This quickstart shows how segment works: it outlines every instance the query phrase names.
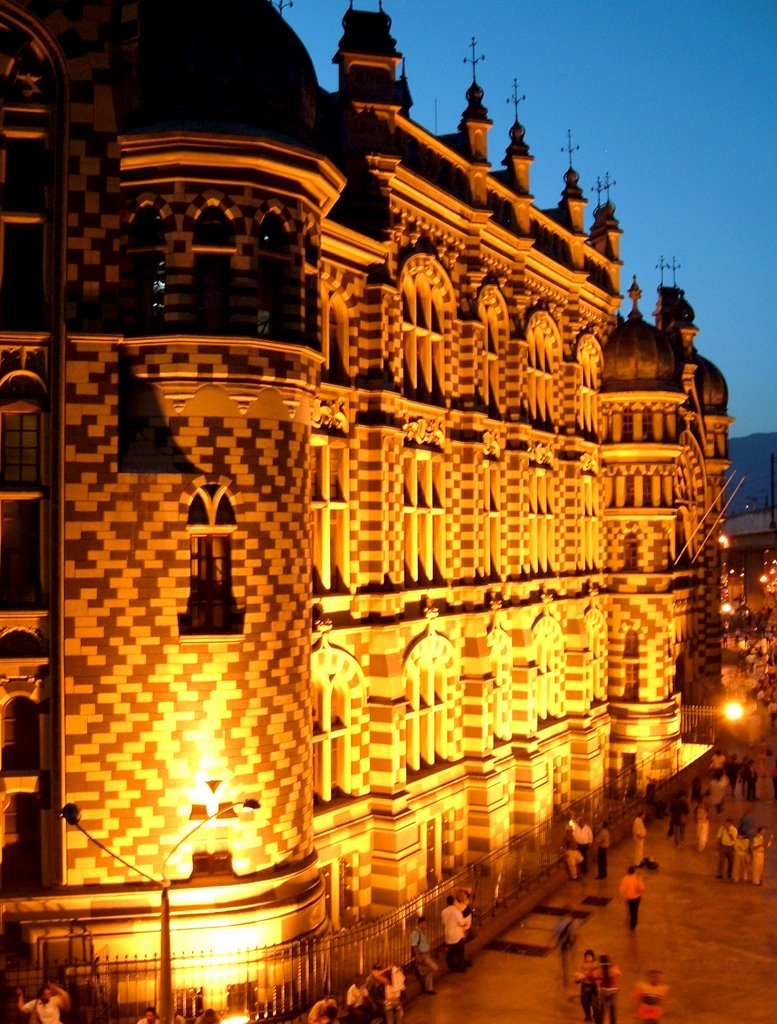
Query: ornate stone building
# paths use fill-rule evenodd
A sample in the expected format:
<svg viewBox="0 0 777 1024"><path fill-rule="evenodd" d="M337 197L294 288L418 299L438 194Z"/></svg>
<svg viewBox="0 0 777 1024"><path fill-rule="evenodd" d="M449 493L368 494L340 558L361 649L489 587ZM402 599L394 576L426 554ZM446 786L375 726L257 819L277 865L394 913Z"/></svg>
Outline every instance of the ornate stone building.
<svg viewBox="0 0 777 1024"><path fill-rule="evenodd" d="M29 947L83 923L115 944L131 932L135 949L154 945L159 895L61 821L58 808L75 801L87 830L153 880L171 880L174 946L188 948L229 925L230 943L275 942L394 907L679 735L679 708L718 676L717 551L704 538L719 509L728 451L725 381L696 350L694 314L679 288L660 287L653 325L640 315L635 281L629 318L620 320L619 225L609 199L590 214L571 165L557 207L539 210L530 191L531 154L517 120L503 151L473 80L456 134L437 137L416 123L387 13L346 9L337 56L339 90L323 92L304 47L268 0L222 0L220 19L199 23L182 0L80 4L72 0L0 0L0 675L2 884L7 943ZM263 804L256 818L209 816L253 796Z"/></svg>

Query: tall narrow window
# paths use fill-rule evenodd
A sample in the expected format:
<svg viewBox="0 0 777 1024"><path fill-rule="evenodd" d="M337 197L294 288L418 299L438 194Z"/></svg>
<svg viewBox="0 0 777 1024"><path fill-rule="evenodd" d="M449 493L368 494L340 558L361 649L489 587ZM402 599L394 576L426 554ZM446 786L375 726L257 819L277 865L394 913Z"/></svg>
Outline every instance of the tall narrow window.
<svg viewBox="0 0 777 1024"><path fill-rule="evenodd" d="M346 592L348 584L348 449L341 444L333 443L321 435L314 435L314 442L311 450L312 460L313 570L314 593Z"/></svg>
<svg viewBox="0 0 777 1024"><path fill-rule="evenodd" d="M276 214L270 213L265 216L259 227L257 262L257 332L260 336L277 337L282 333L283 295L284 283L288 266L288 237L280 217Z"/></svg>
<svg viewBox="0 0 777 1024"><path fill-rule="evenodd" d="M39 710L35 702L25 697L14 697L5 704L2 715L2 752L0 756L0 768L3 772L10 771L40 771L40 747L38 718Z"/></svg>
<svg viewBox="0 0 777 1024"><path fill-rule="evenodd" d="M407 586L425 585L431 582L442 582L444 575L444 546L445 542L442 465L441 458L424 449L406 449L404 457L404 523L405 579Z"/></svg>
<svg viewBox="0 0 777 1024"><path fill-rule="evenodd" d="M235 250L234 235L230 221L218 207L209 206L201 214L194 225L193 248L195 256L195 275L199 326L206 333L222 333L228 327L231 274L231 258Z"/></svg>
<svg viewBox="0 0 777 1024"><path fill-rule="evenodd" d="M51 178L51 167L45 137L5 136L4 174L0 220L2 243L2 276L0 282L0 329L32 331L43 329L48 318L44 285L44 255L47 208L46 190Z"/></svg>
<svg viewBox="0 0 777 1024"><path fill-rule="evenodd" d="M17 500L4 498L0 503L0 607L33 607L40 603L40 500Z"/></svg>
<svg viewBox="0 0 777 1024"><path fill-rule="evenodd" d="M629 532L624 536L623 545L623 568L628 571L634 571L639 569L639 539L637 534L633 532Z"/></svg>
<svg viewBox="0 0 777 1024"><path fill-rule="evenodd" d="M215 484L205 486L198 491L190 505L188 524L190 539L190 576L189 631L201 634L218 634L232 632L234 627L231 575L231 538L235 528L234 510L224 488Z"/></svg>
<svg viewBox="0 0 777 1024"><path fill-rule="evenodd" d="M481 574L486 579L496 581L500 579L501 553L501 494L500 465L498 461L484 460L481 478L481 506L480 510L481 526Z"/></svg>
<svg viewBox="0 0 777 1024"><path fill-rule="evenodd" d="M161 330L164 322L166 279L166 245L161 217L154 207L146 205L139 210L130 224L128 244L128 249L132 259L135 296L134 314L138 333L151 333Z"/></svg>
<svg viewBox="0 0 777 1024"><path fill-rule="evenodd" d="M2 876L2 888L5 890L22 888L29 885L41 885L41 845L40 802L37 793L10 793L3 815L3 845L1 870Z"/></svg>
<svg viewBox="0 0 777 1024"><path fill-rule="evenodd" d="M624 661L624 700L634 702L639 701L639 682L640 678L639 667L639 637L636 630L631 629L626 632L624 639L623 657Z"/></svg>

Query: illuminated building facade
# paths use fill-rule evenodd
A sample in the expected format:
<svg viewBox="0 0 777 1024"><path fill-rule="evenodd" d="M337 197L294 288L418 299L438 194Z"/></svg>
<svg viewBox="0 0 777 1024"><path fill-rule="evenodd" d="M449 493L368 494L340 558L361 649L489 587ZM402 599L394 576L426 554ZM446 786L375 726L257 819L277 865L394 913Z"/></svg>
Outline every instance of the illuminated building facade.
<svg viewBox="0 0 777 1024"><path fill-rule="evenodd" d="M325 94L302 45L268 0L223 0L219 18L202 25L182 1L0 3L2 189L0 193L0 666L2 882L6 925L21 944L64 934L75 921L116 943L131 933L133 950L154 946L158 896L58 820L61 804L75 801L90 832L154 879L171 879L175 947L188 948L229 925L230 943L273 943L397 905L679 734L679 708L719 674L717 549L704 540L718 509L727 459L726 385L716 368L696 352L694 314L678 288L660 287L654 326L637 309L620 321L619 226L608 199L585 228L586 200L570 165L557 208L539 210L530 192L531 155L518 121L494 169L482 91L473 80L457 134L436 137L410 119L410 95L386 13L347 9L337 55L339 91ZM256 796L263 806L254 822L235 815L208 824L167 858L191 825L236 801Z"/></svg>

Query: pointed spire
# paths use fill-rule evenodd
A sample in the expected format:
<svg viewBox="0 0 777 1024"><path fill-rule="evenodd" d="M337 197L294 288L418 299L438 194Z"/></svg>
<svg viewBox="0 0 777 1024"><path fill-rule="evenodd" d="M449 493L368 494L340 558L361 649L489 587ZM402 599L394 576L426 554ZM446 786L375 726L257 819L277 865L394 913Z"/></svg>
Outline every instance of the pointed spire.
<svg viewBox="0 0 777 1024"><path fill-rule="evenodd" d="M638 300L642 297L642 292L638 284L636 275L634 275L633 280L628 292L629 297L632 301L633 305L628 317L629 320L636 319L642 319L642 315L638 307Z"/></svg>
<svg viewBox="0 0 777 1024"><path fill-rule="evenodd" d="M476 120L483 121L487 120L488 111L483 105L484 91L476 80L476 70L477 64L485 60L485 55L476 56L477 41L473 35L470 42L471 56L464 58L464 63L472 64L472 81L466 92L468 106L462 114L462 122L469 120Z"/></svg>

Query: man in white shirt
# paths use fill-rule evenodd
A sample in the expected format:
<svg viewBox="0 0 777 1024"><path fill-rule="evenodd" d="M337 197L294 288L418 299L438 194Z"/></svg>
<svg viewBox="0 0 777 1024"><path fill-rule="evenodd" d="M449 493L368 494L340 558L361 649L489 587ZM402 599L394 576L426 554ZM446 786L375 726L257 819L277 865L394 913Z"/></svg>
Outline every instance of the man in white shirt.
<svg viewBox="0 0 777 1024"><path fill-rule="evenodd" d="M59 1024L61 1017L61 1012L68 1012L71 1007L71 1001L67 992L55 984L50 982L41 987L35 999L25 1002L23 989L17 988L17 1004L19 1011L28 1014L34 1014L40 1024Z"/></svg>
<svg viewBox="0 0 777 1024"><path fill-rule="evenodd" d="M579 851L583 858L580 868L581 873L586 874L588 871L588 854L590 845L593 840L593 835L591 827L582 818L578 819L573 828L573 835Z"/></svg>
<svg viewBox="0 0 777 1024"><path fill-rule="evenodd" d="M443 924L444 940L446 944L446 961L451 972L460 973L465 970L466 962L465 940L467 929L466 922L461 910L456 906L455 896L451 894L447 897L446 906L441 915Z"/></svg>

